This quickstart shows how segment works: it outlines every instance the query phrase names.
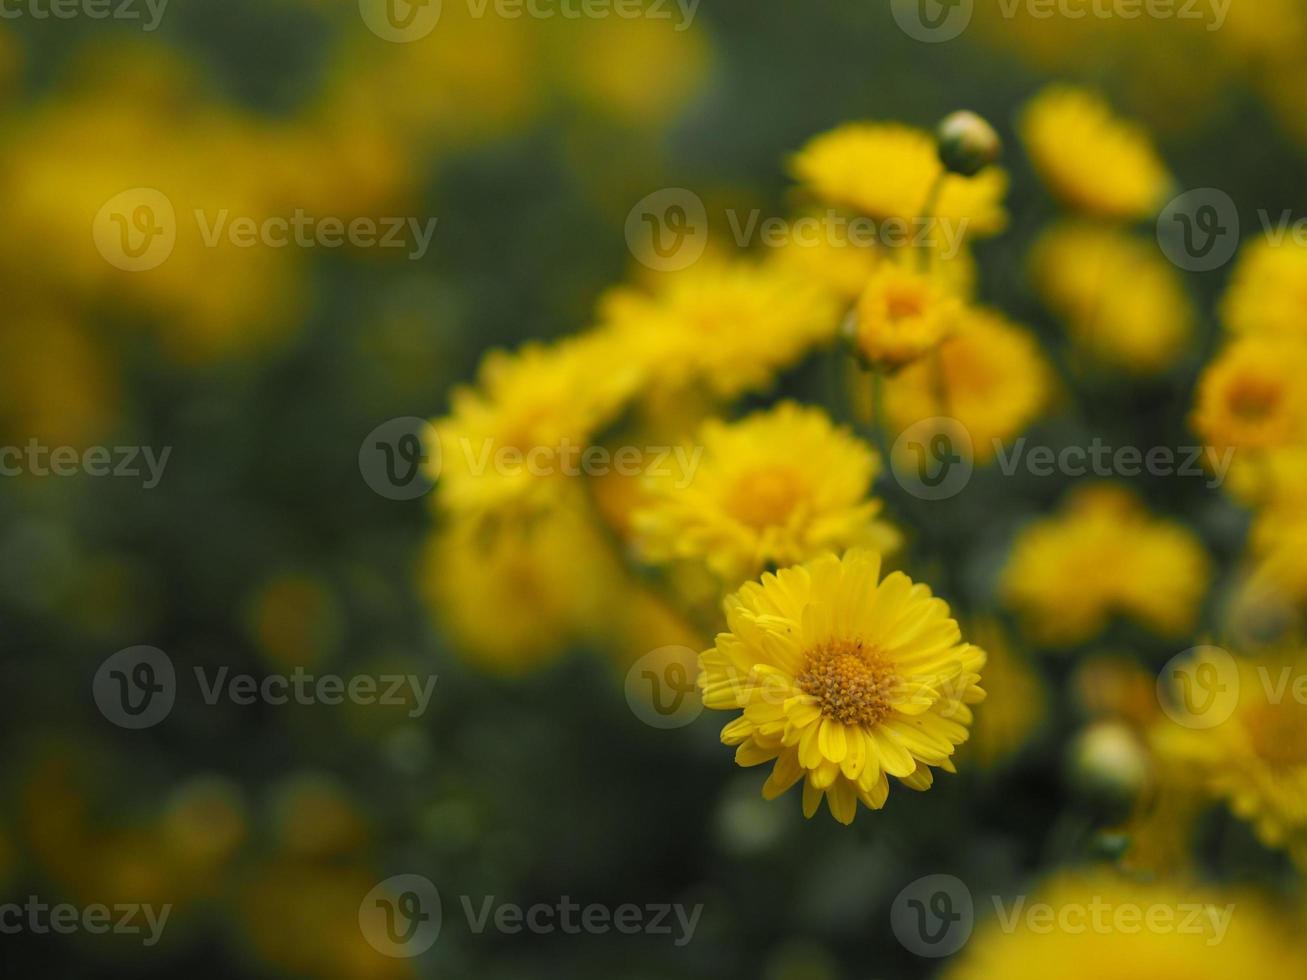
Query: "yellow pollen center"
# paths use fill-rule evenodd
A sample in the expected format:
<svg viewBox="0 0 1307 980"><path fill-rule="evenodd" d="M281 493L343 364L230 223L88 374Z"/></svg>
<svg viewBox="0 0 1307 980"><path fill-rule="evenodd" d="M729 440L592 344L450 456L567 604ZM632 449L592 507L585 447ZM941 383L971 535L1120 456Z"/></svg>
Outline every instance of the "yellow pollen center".
<svg viewBox="0 0 1307 980"><path fill-rule="evenodd" d="M806 493L806 485L799 472L787 467L770 467L748 471L737 478L730 492L728 503L730 513L742 522L756 529L785 525Z"/></svg>
<svg viewBox="0 0 1307 980"><path fill-rule="evenodd" d="M921 316L926 310L926 298L920 290L905 287L892 290L887 298L887 313L890 319L895 322Z"/></svg>
<svg viewBox="0 0 1307 980"><path fill-rule="evenodd" d="M1253 422L1264 419L1272 415L1278 406L1281 393L1277 387L1260 380L1244 379L1232 389L1229 400L1231 412L1242 420Z"/></svg>
<svg viewBox="0 0 1307 980"><path fill-rule="evenodd" d="M892 696L898 682L897 675L876 649L860 641L837 641L816 647L806 652L802 671L797 678L799 688L817 699L824 714L849 725L873 725L889 714L893 707Z"/></svg>

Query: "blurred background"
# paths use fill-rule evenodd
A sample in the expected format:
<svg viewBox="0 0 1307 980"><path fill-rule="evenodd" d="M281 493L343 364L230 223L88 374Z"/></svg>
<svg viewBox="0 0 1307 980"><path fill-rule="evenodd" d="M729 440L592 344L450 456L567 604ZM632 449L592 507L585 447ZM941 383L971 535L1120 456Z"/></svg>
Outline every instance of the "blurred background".
<svg viewBox="0 0 1307 980"><path fill-rule="evenodd" d="M704 644L703 632L634 596L612 597L614 574L586 564L587 533L563 530L545 559L507 580L476 553L431 557L436 523L428 497L388 491L359 455L389 420L440 417L489 349L578 332L613 285L648 276L626 244L631 207L662 187L693 188L711 212L787 214L795 203L786 160L814 135L851 119L892 119L927 128L958 107L985 114L1009 143L1009 229L976 249L978 292L1060 350L1062 329L1033 290L1025 253L1057 210L1017 146L1015 114L1052 79L1088 84L1149 129L1180 185L1222 188L1246 215L1299 203L1307 162L1307 6L1295 0L1234 0L1218 31L1201 21L976 16L956 41L921 43L882 4L709 1L693 10L655 3L642 17L507 17L464 0L445 0L434 31L405 43L380 36L365 0L183 0L64 7L8 2L0 30L0 438L22 462L0 481L0 614L5 652L0 900L172 906L161 938L20 930L0 936L0 974L16 977L764 977L775 980L934 976L940 967L895 938L889 909L905 884L929 873L955 874L979 894L1010 894L1104 843L1089 830L1108 825L1066 759L1086 729L1109 718L1108 753L1156 714L1155 670L1183 648L1214 635L1250 520L1239 503L1197 481L1134 480L1141 499L1191 527L1215 562L1213 598L1180 642L1117 623L1067 656L1012 642L1009 709L929 794L899 793L850 828L759 797L760 772L737 769L717 738L724 716L661 729L627 697L628 669L650 650ZM1218 343L1213 311L1229 271L1182 277L1198 323L1182 353L1152 377L1078 373L1070 408L1040 423L1042 440L1183 446L1199 369ZM1058 506L1072 481L988 475L932 516L934 549L923 576L968 616L992 612L998 572L1019 527ZM457 901L703 904L692 942L661 935L474 934ZM1261 891L1278 913L1303 921L1295 870L1226 809L1185 817L1188 873ZM401 704L207 703L194 668L256 678L294 673L435 678L428 703L409 690ZM405 219L404 247L205 244L190 216ZM440 940L419 958L381 956L359 927L359 902L382 879L411 872L432 880L445 900ZM139 728L101 703L114 654L145 644L164 652L177 677L170 712ZM584 631L559 629L556 597L540 594L540 577L571 586L570 603L604 607ZM830 378L801 366L776 391L809 397ZM1156 821L1147 863L1163 865L1180 817ZM140 188L160 192L175 210L175 237L158 228ZM922 506L887 484L888 510L905 521ZM457 589L431 575L432 562L460 562ZM121 473L96 476L97 446Z"/></svg>

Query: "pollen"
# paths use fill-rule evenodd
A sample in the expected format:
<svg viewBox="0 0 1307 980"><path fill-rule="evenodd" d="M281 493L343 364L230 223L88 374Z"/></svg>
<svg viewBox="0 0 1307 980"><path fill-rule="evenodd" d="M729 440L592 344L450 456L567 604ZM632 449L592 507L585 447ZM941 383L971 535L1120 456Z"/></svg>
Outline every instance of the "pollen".
<svg viewBox="0 0 1307 980"><path fill-rule="evenodd" d="M876 649L859 641L834 641L817 646L806 653L802 672L797 676L798 687L818 699L823 714L850 725L875 725L892 710L892 694L899 680L893 670Z"/></svg>

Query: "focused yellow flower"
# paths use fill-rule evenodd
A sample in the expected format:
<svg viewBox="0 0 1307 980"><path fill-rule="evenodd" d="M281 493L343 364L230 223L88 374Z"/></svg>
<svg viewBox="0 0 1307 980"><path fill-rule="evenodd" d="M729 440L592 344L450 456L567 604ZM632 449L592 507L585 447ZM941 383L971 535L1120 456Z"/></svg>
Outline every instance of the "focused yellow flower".
<svg viewBox="0 0 1307 980"><path fill-rule="evenodd" d="M857 302L853 327L853 342L860 357L871 366L889 372L896 371L933 350L955 330L963 311L963 302L938 278L902 263L885 262L874 273Z"/></svg>
<svg viewBox="0 0 1307 980"><path fill-rule="evenodd" d="M1196 315L1175 268L1160 255L1154 245L1117 228L1089 223L1068 223L1057 226L1042 237L1032 252L1032 275L1048 306L1063 318L1076 345L1099 362L1142 373L1160 371L1170 367L1189 344Z"/></svg>
<svg viewBox="0 0 1307 980"><path fill-rule="evenodd" d="M1220 892L1176 881L1146 883L1106 871L1064 874L1044 884L1024 902L1006 902L998 915L979 928L943 975L944 980L1048 980L1133 980L1137 978L1183 977L1187 980L1226 980L1234 976L1298 976L1305 967L1291 923L1279 919L1265 901L1246 891Z"/></svg>
<svg viewBox="0 0 1307 980"><path fill-rule="evenodd" d="M890 551L897 543L897 533L876 519L882 503L868 496L881 463L877 454L846 430L835 427L823 411L787 402L734 423L710 420L699 431L690 450L646 481L647 503L633 517L637 541L644 558L660 564L684 558L705 563L732 588L768 568L798 564L824 552L862 545Z"/></svg>
<svg viewBox="0 0 1307 980"><path fill-rule="evenodd" d="M1051 396L1053 374L1033 335L993 310L966 307L951 337L941 345L937 356L910 365L886 381L885 408L891 428L897 432L928 418L943 417L957 419L969 433L975 460L981 464L994 459L997 444L1018 434L1043 413Z"/></svg>
<svg viewBox="0 0 1307 980"><path fill-rule="evenodd" d="M1105 218L1129 220L1151 217L1160 207L1172 180L1143 128L1115 117L1109 105L1096 94L1082 89L1059 85L1048 88L1028 104L1021 118L1021 133L1035 167L1054 194L1069 207Z"/></svg>
<svg viewBox="0 0 1307 980"><path fill-rule="evenodd" d="M1210 562L1198 538L1183 525L1151 517L1132 494L1111 485L1097 485L1074 492L1061 513L1036 521L1019 534L1003 574L1002 591L1006 603L1021 615L1026 630L1039 641L1056 646L1070 646L1096 637L1114 614L1125 616L1166 637L1181 637L1191 628L1210 580Z"/></svg>
<svg viewBox="0 0 1307 980"><path fill-rule="evenodd" d="M1169 765L1187 767L1211 795L1226 802L1236 815L1251 824L1260 840L1268 847L1288 850L1300 866L1307 868L1307 704L1301 698L1301 680L1307 673L1307 652L1297 646L1254 659L1233 657L1238 679L1226 670L1213 673L1221 686L1212 688L1213 696L1223 698L1208 710L1233 711L1227 720L1207 728L1186 727L1171 719L1160 721L1154 733L1155 747ZM1200 660L1193 673L1202 669Z"/></svg>
<svg viewBox="0 0 1307 980"><path fill-rule="evenodd" d="M447 512L464 517L483 518L511 513L528 515L554 505L578 479L586 478L581 465L593 437L615 417L634 392L639 377L637 369L606 334L593 332L549 346L531 342L516 353L492 351L481 364L477 387L463 386L452 393L450 414L434 422L434 432L440 444L437 501Z"/></svg>
<svg viewBox="0 0 1307 980"><path fill-rule="evenodd" d="M1278 243L1261 238L1243 248L1221 307L1224 323L1233 334L1260 335L1300 341L1307 340L1307 246L1287 236Z"/></svg>
<svg viewBox="0 0 1307 980"><path fill-rule="evenodd" d="M925 216L928 206L932 217L951 224L960 234L980 236L993 235L1005 228L1007 216L1002 204L1008 182L1007 173L997 166L988 167L972 178L946 173L938 156L935 138L926 131L895 123L860 122L846 124L813 138L791 161L791 169L796 178L819 199L883 221L913 222ZM932 190L943 174L937 198L931 207Z"/></svg>
<svg viewBox="0 0 1307 980"><path fill-rule="evenodd" d="M737 747L736 762L744 767L776 762L762 794L772 800L803 779L803 812L811 818L824 797L833 816L842 824L852 823L859 803L876 810L885 804L892 775L914 790L926 790L933 784L932 766L952 772L954 750L967 739L973 705L985 697L979 686L985 651L964 642L945 602L898 571L880 580L880 555L856 549L841 559L829 554L747 584L726 600L728 631L718 635L715 646L701 655L699 680L706 708L744 712L721 731L722 742Z"/></svg>
<svg viewBox="0 0 1307 980"><path fill-rule="evenodd" d="M642 371L645 384L656 390L674 390L701 384L719 398L731 398L770 387L777 372L794 364L813 347L835 338L842 312L836 299L819 285L773 263L704 261L659 280L651 293L628 288L615 291L604 300L601 314L615 343Z"/></svg>

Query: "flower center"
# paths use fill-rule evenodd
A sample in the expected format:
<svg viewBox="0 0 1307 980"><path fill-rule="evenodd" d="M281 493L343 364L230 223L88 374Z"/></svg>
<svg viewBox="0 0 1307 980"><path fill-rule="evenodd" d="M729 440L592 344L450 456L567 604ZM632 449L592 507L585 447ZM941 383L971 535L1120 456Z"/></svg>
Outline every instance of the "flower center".
<svg viewBox="0 0 1307 980"><path fill-rule="evenodd" d="M923 315L926 309L926 297L920 289L903 286L891 290L886 299L886 308L889 319L895 322Z"/></svg>
<svg viewBox="0 0 1307 980"><path fill-rule="evenodd" d="M1307 709L1291 697L1287 697L1278 704L1265 704L1248 717L1247 725L1253 747L1258 756L1274 768L1307 767Z"/></svg>
<svg viewBox="0 0 1307 980"><path fill-rule="evenodd" d="M806 492L805 482L796 470L786 467L766 467L745 472L734 482L728 503L731 513L740 521L756 529L785 525Z"/></svg>
<svg viewBox="0 0 1307 980"><path fill-rule="evenodd" d="M1240 419L1249 422L1257 422L1271 416L1278 407L1281 393L1278 387L1259 379L1243 379L1233 387L1229 399L1229 405L1232 413Z"/></svg>
<svg viewBox="0 0 1307 980"><path fill-rule="evenodd" d="M858 641L842 640L820 645L806 652L802 671L797 678L798 687L818 700L823 714L850 725L873 725L889 714L893 706L891 697L899 681L893 670L876 649Z"/></svg>

